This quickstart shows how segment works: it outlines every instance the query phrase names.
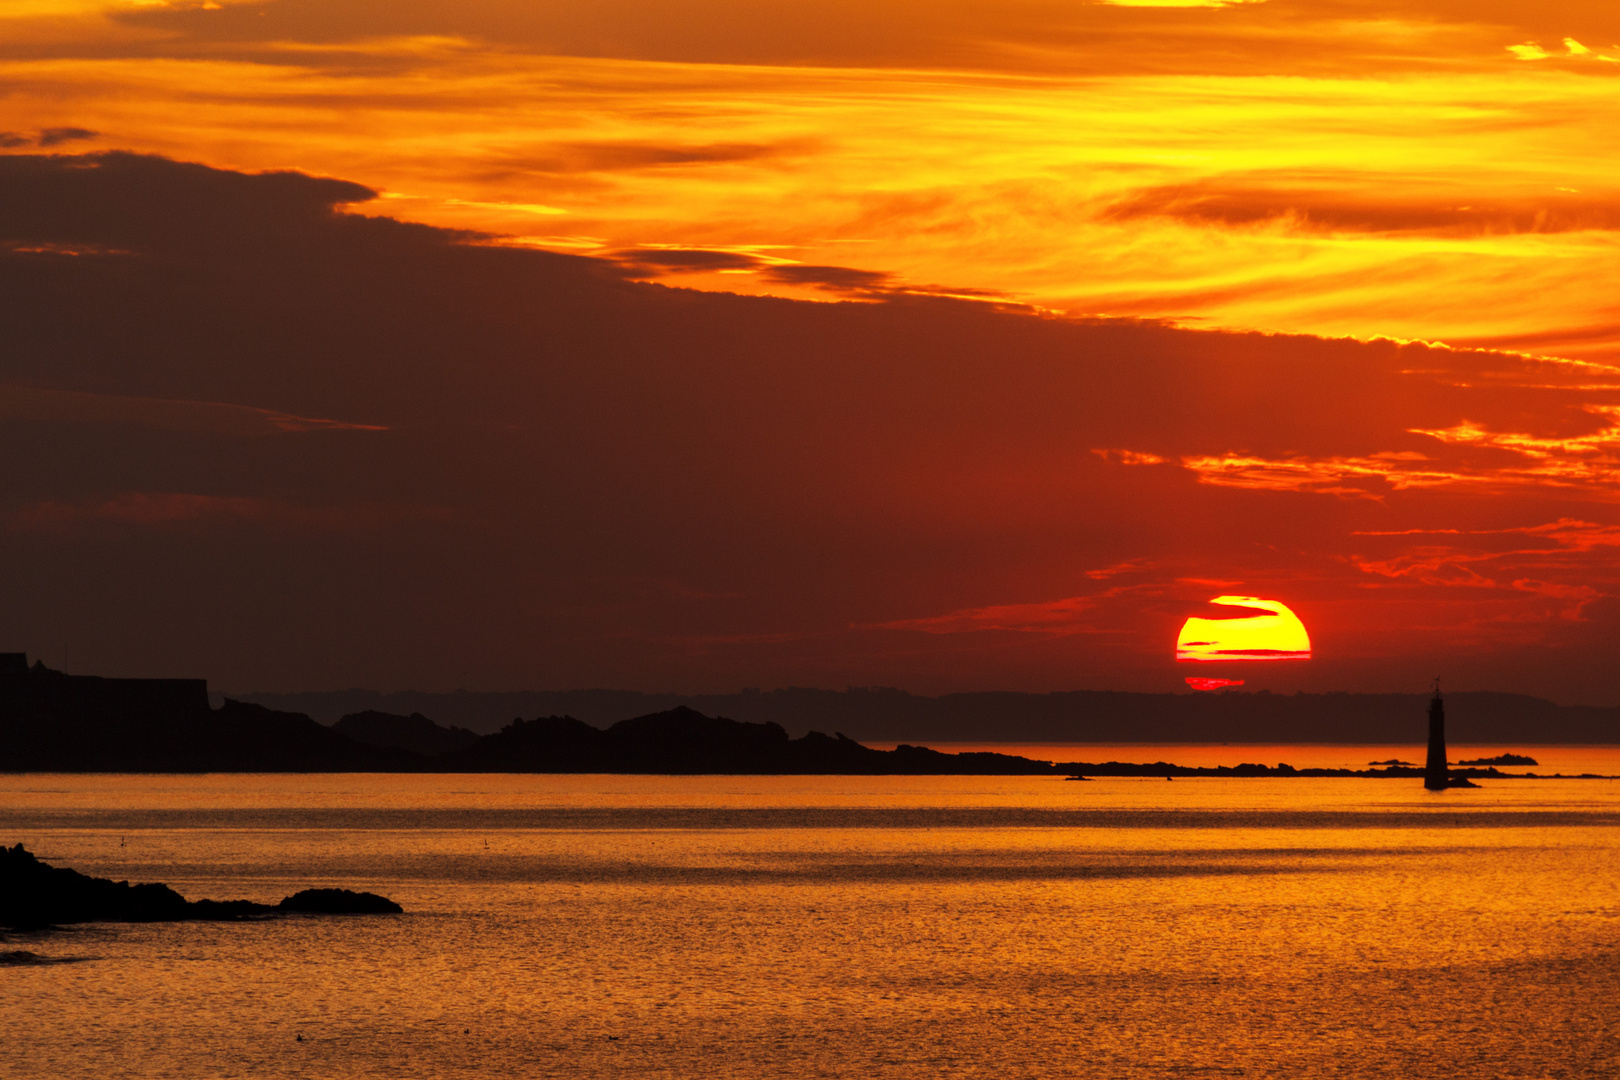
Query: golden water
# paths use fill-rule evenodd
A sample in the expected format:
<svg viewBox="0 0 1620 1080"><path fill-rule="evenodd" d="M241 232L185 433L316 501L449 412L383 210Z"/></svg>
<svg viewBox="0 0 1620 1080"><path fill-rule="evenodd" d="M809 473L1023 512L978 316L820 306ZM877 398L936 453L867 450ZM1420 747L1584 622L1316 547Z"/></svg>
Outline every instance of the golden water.
<svg viewBox="0 0 1620 1080"><path fill-rule="evenodd" d="M31 776L0 776L0 839L91 874L170 883L187 896L273 901L303 886L336 885L382 892L405 905L405 917L295 918L241 924L93 925L4 945L81 963L0 968L0 1077L203 1077L1600 1077L1620 1074L1620 782L1500 780L1478 790L1425 793L1416 782L1354 779L1062 780L1039 778L484 776Z"/></svg>

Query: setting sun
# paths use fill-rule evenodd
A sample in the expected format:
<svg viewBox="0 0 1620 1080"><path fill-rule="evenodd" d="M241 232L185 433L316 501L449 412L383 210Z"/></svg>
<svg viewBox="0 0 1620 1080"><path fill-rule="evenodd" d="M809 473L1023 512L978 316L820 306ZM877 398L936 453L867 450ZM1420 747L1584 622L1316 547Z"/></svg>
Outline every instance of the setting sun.
<svg viewBox="0 0 1620 1080"><path fill-rule="evenodd" d="M1310 659L1311 645L1305 626L1290 609L1280 602L1244 596L1224 595L1210 600L1212 604L1265 612L1246 616L1212 619L1189 616L1178 635L1176 659L1182 661L1259 660Z"/></svg>

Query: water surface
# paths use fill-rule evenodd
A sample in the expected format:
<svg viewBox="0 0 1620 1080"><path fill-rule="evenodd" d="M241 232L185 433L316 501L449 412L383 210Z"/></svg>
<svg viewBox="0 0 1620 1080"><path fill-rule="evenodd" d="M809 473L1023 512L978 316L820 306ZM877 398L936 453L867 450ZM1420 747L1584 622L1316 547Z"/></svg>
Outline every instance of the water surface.
<svg viewBox="0 0 1620 1080"><path fill-rule="evenodd" d="M167 881L187 896L273 901L304 886L337 885L382 892L405 905L405 917L293 918L250 924L95 925L3 945L81 963L0 967L0 1077L933 1077L937 1076L1580 1077L1620 1075L1620 786L1608 780L1502 780L1475 791L1424 792L1413 781L1272 779L1096 780L1002 777L246 776L25 776L0 776L0 835L57 863L120 879Z"/></svg>

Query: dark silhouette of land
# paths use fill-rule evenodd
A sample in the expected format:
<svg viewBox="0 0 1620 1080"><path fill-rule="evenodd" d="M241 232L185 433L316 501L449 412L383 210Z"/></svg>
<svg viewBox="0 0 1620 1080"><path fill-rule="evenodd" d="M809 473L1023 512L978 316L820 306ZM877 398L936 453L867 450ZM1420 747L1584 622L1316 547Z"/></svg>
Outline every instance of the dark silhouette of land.
<svg viewBox="0 0 1620 1080"><path fill-rule="evenodd" d="M606 772L670 774L733 773L792 774L901 774L1042 775L1056 771L1050 763L995 753L948 754L905 744L889 752L869 748L841 734L830 736L813 731L796 740L775 723L749 723L710 717L682 706L669 711L622 721L604 731L567 716L516 722L470 747L440 757L439 766L448 771Z"/></svg>
<svg viewBox="0 0 1620 1080"><path fill-rule="evenodd" d="M402 716L370 710L343 716L331 729L364 746L399 749L428 757L466 748L478 742L479 734L460 727L442 727L419 713Z"/></svg>
<svg viewBox="0 0 1620 1080"><path fill-rule="evenodd" d="M363 745L303 715L232 701L211 709L204 679L115 679L68 675L37 663L30 667L23 654L0 654L0 769L11 771L139 772L274 771L360 771L408 768L418 757L396 748Z"/></svg>
<svg viewBox="0 0 1620 1080"><path fill-rule="evenodd" d="M1426 694L1285 694L1235 691L1162 694L1088 691L1046 693L980 692L928 697L888 688L852 688L842 691L789 688L713 695L652 694L627 691L384 693L366 690L232 695L239 700L309 715L324 722L368 710L391 714L418 714L484 734L496 732L517 716L569 715L597 727L680 707L755 723L777 723L793 734L832 729L866 742L1056 742L1411 743L1419 741ZM1470 743L1609 744L1620 742L1620 708L1560 705L1530 696L1491 692L1453 693L1447 695L1451 738Z"/></svg>
<svg viewBox="0 0 1620 1080"><path fill-rule="evenodd" d="M333 914L402 913L399 904L377 894L335 889L303 890L272 906L249 901L187 900L168 886L156 883L138 884L88 876L71 869L49 866L19 844L9 848L0 845L0 925L17 929L33 929L62 924L101 921L138 922L243 920L292 913Z"/></svg>
<svg viewBox="0 0 1620 1080"><path fill-rule="evenodd" d="M1395 761L1366 769L1296 769L1286 764L1188 767L1166 762L1054 762L998 753L945 753L909 743L881 751L842 734L811 731L795 739L779 723L708 716L685 705L620 721L604 728L565 715L516 720L488 736L439 724L419 713L396 715L372 710L345 716L329 728L306 715L228 699L214 710L202 680L107 679L66 675L17 654L0 654L0 770L22 772L486 772L716 774L1208 776L1423 776L1425 771ZM1450 770L1450 777L1506 775L1491 767ZM1415 709L1407 717L1405 736L1413 734Z"/></svg>
<svg viewBox="0 0 1620 1080"><path fill-rule="evenodd" d="M1505 753L1490 757L1462 760L1454 764L1465 766L1535 766L1540 763L1534 758L1526 755L1510 753Z"/></svg>

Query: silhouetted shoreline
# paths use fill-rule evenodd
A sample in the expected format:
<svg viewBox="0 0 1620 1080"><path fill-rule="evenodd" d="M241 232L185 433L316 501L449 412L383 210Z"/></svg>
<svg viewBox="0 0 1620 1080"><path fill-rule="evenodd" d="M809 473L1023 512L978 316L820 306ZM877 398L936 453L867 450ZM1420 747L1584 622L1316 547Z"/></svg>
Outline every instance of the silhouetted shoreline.
<svg viewBox="0 0 1620 1080"><path fill-rule="evenodd" d="M991 691L925 696L891 688L857 687L841 690L790 687L723 694L684 695L613 690L533 691L382 692L359 689L320 692L231 694L236 701L305 714L327 725L352 714L421 715L480 734L493 734L517 716L571 716L601 729L623 720L685 707L707 715L758 723L777 722L793 736L813 730L840 731L857 741L887 743L1091 743L1421 744L1428 695L1331 692L1286 694L1230 689L1217 692L1144 693L1086 690L1039 693ZM1620 707L1567 706L1525 695L1481 690L1447 693L1451 739L1473 745L1620 743Z"/></svg>
<svg viewBox="0 0 1620 1080"><path fill-rule="evenodd" d="M997 775L1129 777L1422 777L1423 769L1395 763L1363 769L1295 768L1289 765L1184 766L1169 762L1056 762L989 752L948 753L904 743L891 750L874 749L846 736L813 731L793 739L781 724L709 716L684 706L620 721L604 729L566 715L516 720L490 735L442 725L420 714L404 716L370 710L344 717L329 728L305 715L227 699L219 709L210 708L202 680L141 680L70 676L27 661L19 654L0 654L0 771L85 773L336 772L719 774L790 775ZM1493 766L1454 769L1458 777L1534 777L1500 772Z"/></svg>

